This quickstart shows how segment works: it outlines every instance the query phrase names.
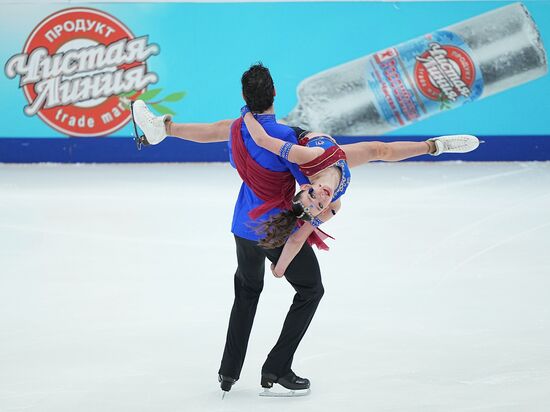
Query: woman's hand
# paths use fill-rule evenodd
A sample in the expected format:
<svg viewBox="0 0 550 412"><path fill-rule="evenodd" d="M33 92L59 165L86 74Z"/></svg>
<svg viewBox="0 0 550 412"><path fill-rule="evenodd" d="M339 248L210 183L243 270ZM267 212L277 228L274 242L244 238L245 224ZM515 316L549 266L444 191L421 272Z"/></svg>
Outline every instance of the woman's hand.
<svg viewBox="0 0 550 412"><path fill-rule="evenodd" d="M271 265L271 269L272 273L275 277L280 278L284 276L284 273L279 274L276 272L276 268L275 264L272 263Z"/></svg>

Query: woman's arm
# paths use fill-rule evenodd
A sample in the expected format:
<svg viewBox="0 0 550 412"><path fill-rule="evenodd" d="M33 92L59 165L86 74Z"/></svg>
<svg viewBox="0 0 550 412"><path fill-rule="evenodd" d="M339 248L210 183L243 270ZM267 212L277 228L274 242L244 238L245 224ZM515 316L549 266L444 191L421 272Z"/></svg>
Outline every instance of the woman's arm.
<svg viewBox="0 0 550 412"><path fill-rule="evenodd" d="M340 209L341 207L341 200L339 199L330 204L329 207L313 219L311 223L316 227L323 223L324 223L333 218Z"/></svg>
<svg viewBox="0 0 550 412"><path fill-rule="evenodd" d="M283 277L285 272L289 265L301 249L309 236L315 229L309 222L304 222L304 224L295 232L289 237L283 248L283 250L275 266L271 266L273 274L277 277Z"/></svg>
<svg viewBox="0 0 550 412"><path fill-rule="evenodd" d="M309 236L315 228L310 222L304 222L304 224L295 232L290 236L285 245L277 263L272 269L273 273L276 277L282 277L289 265L298 253ZM341 208L341 202L340 199L330 204L328 208L322 213L315 218L319 219L323 223L332 218Z"/></svg>
<svg viewBox="0 0 550 412"><path fill-rule="evenodd" d="M229 140L231 126L234 120L222 120L214 123L181 123L169 122L166 126L166 131L168 135L185 140L201 143L207 143L225 141Z"/></svg>
<svg viewBox="0 0 550 412"><path fill-rule="evenodd" d="M292 144L271 136L266 132L262 126L249 111L244 116L244 120L247 128L253 139L257 145L279 156L286 158L292 163L301 164L307 163L319 156L325 151L321 148L317 147L311 148ZM285 149L281 154L281 149L286 145L287 145ZM289 146L290 150L288 151Z"/></svg>

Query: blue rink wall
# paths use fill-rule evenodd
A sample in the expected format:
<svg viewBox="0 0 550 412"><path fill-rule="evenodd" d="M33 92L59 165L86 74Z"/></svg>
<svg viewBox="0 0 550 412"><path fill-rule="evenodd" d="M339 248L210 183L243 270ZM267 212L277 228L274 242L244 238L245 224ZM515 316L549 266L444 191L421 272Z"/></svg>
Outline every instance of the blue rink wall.
<svg viewBox="0 0 550 412"><path fill-rule="evenodd" d="M23 110L29 105L28 85L22 84L22 75L9 75L8 60L25 51L26 46L37 42L39 28L48 22L48 17L70 9L90 8L107 14L123 24L134 37L146 38L149 46L154 45L159 49L144 60L152 81L144 88L146 100L155 103L158 113L173 113L178 122L208 122L237 117L243 103L240 88L240 75L254 62L261 61L270 68L277 87L276 112L284 118L297 104L296 89L302 80L319 72L511 3L503 1L434 2L210 3L74 3L3 4L0 19L0 60L4 69L0 77L2 128L0 132L0 162L16 163L43 162L192 162L228 161L226 143L199 144L170 139L160 145L136 151L127 109L120 107L120 116L112 120L112 130L94 134L94 128L72 131L45 118L47 110L31 114ZM437 160L507 161L550 160L550 75L480 101L476 101L397 130L385 136L336 137L342 143L370 140L419 140L442 134L466 133L477 135L486 142L476 152L465 155L441 155ZM75 19L45 37L43 48L58 41L61 49L92 47L102 35L109 44L109 24L100 28L84 17ZM524 1L537 24L547 51L550 43L550 1ZM75 113L92 113L106 103L99 101L93 104L75 104ZM422 156L414 160L436 160L430 156ZM86 76L86 70L72 76ZM72 110L60 105L64 113Z"/></svg>
<svg viewBox="0 0 550 412"><path fill-rule="evenodd" d="M223 162L228 161L228 148L225 142L202 144L169 138L161 144L144 148L138 152L132 139L127 138L100 139L96 138L58 139L36 139L14 138L14 139L0 139L0 162L17 163L42 162L73 163L116 163L139 162ZM475 151L468 154L445 154L435 157L426 155L413 158L408 161L441 161L456 160L479 161L550 161L550 136L479 136L485 142ZM344 144L367 140L389 141L400 140L424 140L416 136L379 136L375 138L353 137L336 137L340 144Z"/></svg>

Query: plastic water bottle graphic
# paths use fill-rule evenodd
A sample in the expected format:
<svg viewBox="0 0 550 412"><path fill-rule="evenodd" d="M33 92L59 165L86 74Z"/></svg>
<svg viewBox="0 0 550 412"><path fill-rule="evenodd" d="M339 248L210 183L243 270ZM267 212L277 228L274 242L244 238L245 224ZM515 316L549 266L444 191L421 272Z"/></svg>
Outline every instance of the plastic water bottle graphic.
<svg viewBox="0 0 550 412"><path fill-rule="evenodd" d="M492 95L543 76L547 71L546 54L537 28L527 9L520 3L515 3L478 16L429 34L316 74L302 81L298 88L298 104L285 120L289 124L337 135L376 135L385 133L418 121L445 110Z"/></svg>

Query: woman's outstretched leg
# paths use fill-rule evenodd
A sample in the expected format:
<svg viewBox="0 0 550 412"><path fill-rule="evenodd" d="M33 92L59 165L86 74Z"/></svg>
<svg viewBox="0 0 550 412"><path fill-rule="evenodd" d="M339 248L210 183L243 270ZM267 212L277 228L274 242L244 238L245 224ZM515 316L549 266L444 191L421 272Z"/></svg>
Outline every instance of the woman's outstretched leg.
<svg viewBox="0 0 550 412"><path fill-rule="evenodd" d="M376 141L374 142L363 142L347 145L342 145L341 148L345 151L348 161L348 166L353 167L372 161L378 160L390 162L394 162L426 154L430 154L437 156L443 153L466 153L474 150L479 146L480 142L477 137L470 135L446 135L428 139L427 141L415 142L406 141L385 143Z"/></svg>
<svg viewBox="0 0 550 412"><path fill-rule="evenodd" d="M377 160L393 162L431 153L436 152L435 141L409 142L395 142L387 143L376 141L371 142L362 142L340 146L346 154L349 167L355 167L368 162Z"/></svg>
<svg viewBox="0 0 550 412"><path fill-rule="evenodd" d="M201 143L206 143L226 141L229 139L231 125L234 120L223 120L212 123L177 123L170 121L166 122L165 127L167 135L190 141Z"/></svg>

